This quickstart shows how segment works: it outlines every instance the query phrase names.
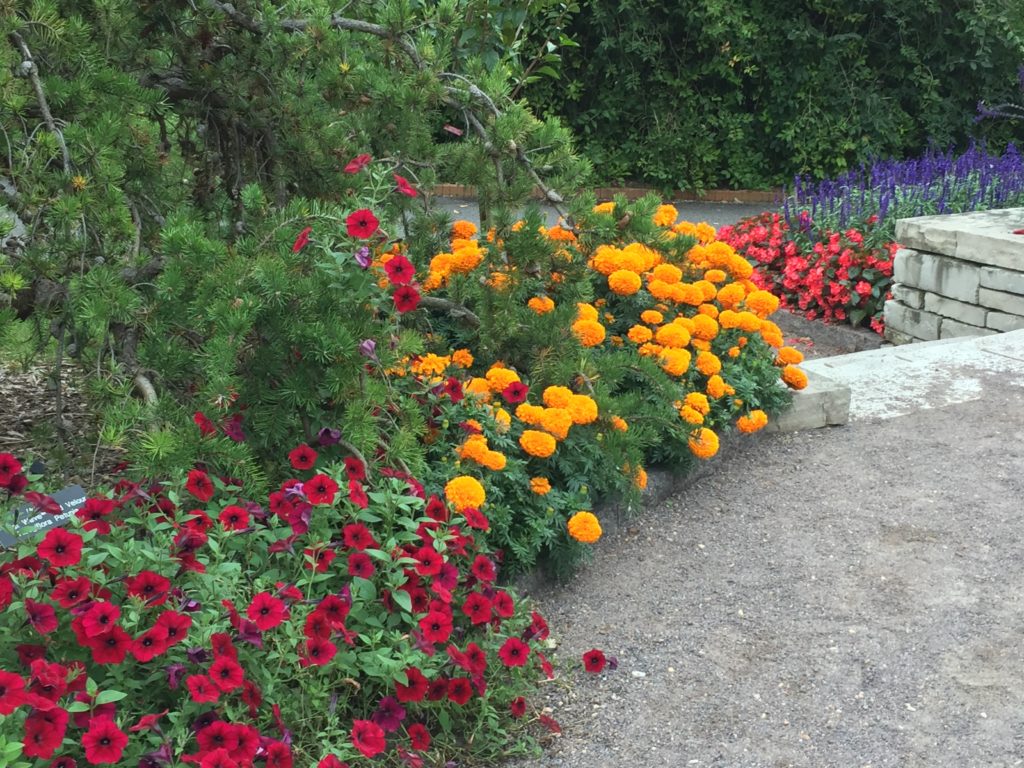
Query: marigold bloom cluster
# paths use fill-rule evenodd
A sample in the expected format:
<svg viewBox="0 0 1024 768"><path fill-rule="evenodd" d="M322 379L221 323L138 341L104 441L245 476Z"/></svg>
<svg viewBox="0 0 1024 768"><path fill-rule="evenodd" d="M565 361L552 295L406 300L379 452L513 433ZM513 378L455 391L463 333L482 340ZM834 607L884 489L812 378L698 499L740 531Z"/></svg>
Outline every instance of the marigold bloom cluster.
<svg viewBox="0 0 1024 768"><path fill-rule="evenodd" d="M482 506L486 499L485 491L481 483L475 478L463 475L451 479L445 486L445 495L450 504L460 512L468 508L478 508Z"/></svg>
<svg viewBox="0 0 1024 768"><path fill-rule="evenodd" d="M582 543L591 544L599 540L602 534L602 530L598 519L593 513L586 511L581 511L576 513L568 520L567 527L569 535L574 539Z"/></svg>

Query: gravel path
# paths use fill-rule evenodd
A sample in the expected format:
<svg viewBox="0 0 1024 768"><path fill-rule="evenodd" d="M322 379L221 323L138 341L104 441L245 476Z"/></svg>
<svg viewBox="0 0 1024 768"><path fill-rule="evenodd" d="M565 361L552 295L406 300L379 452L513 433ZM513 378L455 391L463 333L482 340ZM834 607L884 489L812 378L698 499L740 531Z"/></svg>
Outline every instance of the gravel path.
<svg viewBox="0 0 1024 768"><path fill-rule="evenodd" d="M827 430L757 436L720 461L715 471L596 547L595 562L566 587L543 587L536 596L556 633L563 667L594 646L618 658L619 668L596 676L578 672L548 691L563 733L532 766L655 768L663 766L917 768L1024 765L1024 558L1020 535L1024 496L1024 389L995 385L982 400L883 421L863 422Z"/></svg>

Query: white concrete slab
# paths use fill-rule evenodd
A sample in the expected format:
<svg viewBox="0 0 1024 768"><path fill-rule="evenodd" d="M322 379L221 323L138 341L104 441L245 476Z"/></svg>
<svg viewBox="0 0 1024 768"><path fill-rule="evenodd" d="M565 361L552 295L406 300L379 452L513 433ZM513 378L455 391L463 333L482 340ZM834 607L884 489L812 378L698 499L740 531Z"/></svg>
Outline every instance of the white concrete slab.
<svg viewBox="0 0 1024 768"><path fill-rule="evenodd" d="M810 373L819 373L850 388L850 421L899 417L918 410L937 408L982 398L985 386L992 386L995 377L1006 383L1024 387L1024 331L1014 331L992 336L948 339L879 349L805 362L802 367Z"/></svg>

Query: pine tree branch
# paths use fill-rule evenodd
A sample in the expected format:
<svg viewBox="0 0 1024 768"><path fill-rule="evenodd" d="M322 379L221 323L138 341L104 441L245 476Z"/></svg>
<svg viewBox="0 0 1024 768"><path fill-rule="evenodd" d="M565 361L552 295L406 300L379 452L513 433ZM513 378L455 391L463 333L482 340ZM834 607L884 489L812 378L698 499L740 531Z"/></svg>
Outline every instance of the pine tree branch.
<svg viewBox="0 0 1024 768"><path fill-rule="evenodd" d="M227 16L236 24L255 34L263 34L262 26L257 22L239 11L235 7L232 3L219 2L216 0L206 0L206 4L213 9L219 11Z"/></svg>
<svg viewBox="0 0 1024 768"><path fill-rule="evenodd" d="M12 31L8 37L21 54L23 59L21 66L21 70L30 80L36 93L37 101L45 123L49 132L55 136L62 153L63 167L65 173L70 175L72 171L70 155L62 133L56 125L48 104L35 61L29 48L18 32Z"/></svg>

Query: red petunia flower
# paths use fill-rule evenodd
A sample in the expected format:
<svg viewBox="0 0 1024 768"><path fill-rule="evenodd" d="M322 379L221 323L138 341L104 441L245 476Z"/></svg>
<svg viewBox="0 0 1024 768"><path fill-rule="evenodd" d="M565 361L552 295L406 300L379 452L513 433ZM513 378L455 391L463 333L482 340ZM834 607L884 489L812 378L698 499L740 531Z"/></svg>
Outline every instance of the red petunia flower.
<svg viewBox="0 0 1024 768"><path fill-rule="evenodd" d="M397 189L400 193L409 197L414 197L418 196L417 190L413 188L405 178L397 174L393 174L393 177L396 183Z"/></svg>
<svg viewBox="0 0 1024 768"><path fill-rule="evenodd" d="M322 474L316 474L302 485L303 491L311 504L317 505L322 504L333 505L338 489L338 484L331 478Z"/></svg>
<svg viewBox="0 0 1024 768"><path fill-rule="evenodd" d="M419 622L419 626L426 640L433 643L440 643L447 642L452 632L452 621L449 615L440 611L432 610L423 618Z"/></svg>
<svg viewBox="0 0 1024 768"><path fill-rule="evenodd" d="M224 747L219 747L202 754L202 756L199 760L199 768L238 768L238 763L232 759L231 755ZM209 729L203 729L204 732Z"/></svg>
<svg viewBox="0 0 1024 768"><path fill-rule="evenodd" d="M92 764L115 764L119 761L128 742L128 736L118 728L112 718L93 718L86 733L82 737L82 744L85 750L86 759Z"/></svg>
<svg viewBox="0 0 1024 768"><path fill-rule="evenodd" d="M554 671L553 666L549 660L538 650L536 654L540 662L542 671L543 671L547 679L554 679Z"/></svg>
<svg viewBox="0 0 1024 768"><path fill-rule="evenodd" d="M496 577L496 569L492 560L484 555L477 555L471 566L471 572L475 578L482 582L489 583L494 581Z"/></svg>
<svg viewBox="0 0 1024 768"><path fill-rule="evenodd" d="M378 229L379 225L379 221L369 209L360 209L350 214L346 219L347 232L349 236L361 239L366 239L372 236Z"/></svg>
<svg viewBox="0 0 1024 768"><path fill-rule="evenodd" d="M77 768L77 761L72 758L65 756L61 756L53 760L47 768Z"/></svg>
<svg viewBox="0 0 1024 768"><path fill-rule="evenodd" d="M50 604L38 602L30 598L26 598L24 602L24 606L29 624L38 632L43 635L51 633L57 629L58 623L54 607Z"/></svg>
<svg viewBox="0 0 1024 768"><path fill-rule="evenodd" d="M378 545L368 528L362 523L352 523L343 527L343 540L346 546L360 551L370 548L376 548Z"/></svg>
<svg viewBox="0 0 1024 768"><path fill-rule="evenodd" d="M349 493L348 491L349 500L361 509L367 509L369 505L369 499L367 494L362 485L359 481L353 479L348 482Z"/></svg>
<svg viewBox="0 0 1024 768"><path fill-rule="evenodd" d="M21 463L11 453L0 453L0 486L6 487L10 484L14 477L20 475L23 468Z"/></svg>
<svg viewBox="0 0 1024 768"><path fill-rule="evenodd" d="M465 518L467 525L471 528L484 531L489 530L489 520L478 510L472 507L468 507L461 510L461 514Z"/></svg>
<svg viewBox="0 0 1024 768"><path fill-rule="evenodd" d="M337 652L337 646L329 640L324 638L315 637L307 639L301 649L300 660L300 665L304 667L309 665L322 666L328 664Z"/></svg>
<svg viewBox="0 0 1024 768"><path fill-rule="evenodd" d="M224 529L230 531L237 531L244 530L249 527L249 514L245 509L237 505L229 505L224 508L219 517L219 520Z"/></svg>
<svg viewBox="0 0 1024 768"><path fill-rule="evenodd" d="M433 576L440 573L445 561L441 554L431 545L426 545L417 550L413 556L417 561L415 568L416 572L421 576Z"/></svg>
<svg viewBox="0 0 1024 768"><path fill-rule="evenodd" d="M429 749L431 742L431 738L429 732L424 725L417 723L408 727L407 732L409 736L411 745L413 749L423 751Z"/></svg>
<svg viewBox="0 0 1024 768"><path fill-rule="evenodd" d="M492 616L492 602L485 596L478 592L471 592L467 597L461 609L464 614L468 617L474 625L478 625L485 624L491 620Z"/></svg>
<svg viewBox="0 0 1024 768"><path fill-rule="evenodd" d="M293 760L291 750L289 746L283 742L279 741L273 741L266 748L267 755L266 768L292 768L293 764Z"/></svg>
<svg viewBox="0 0 1024 768"><path fill-rule="evenodd" d="M217 429L213 422L206 415L199 411L196 411L193 416L193 420L199 429L202 436L209 436L217 433Z"/></svg>
<svg viewBox="0 0 1024 768"><path fill-rule="evenodd" d="M133 656L140 662L145 663L163 654L170 647L165 628L158 626L154 627L136 638L132 644L130 650Z"/></svg>
<svg viewBox="0 0 1024 768"><path fill-rule="evenodd" d="M62 528L54 528L49 530L37 548L37 555L47 560L55 567L63 567L78 564L81 559L83 541L81 537Z"/></svg>
<svg viewBox="0 0 1024 768"><path fill-rule="evenodd" d="M61 708L56 707L46 710L34 709L25 720L22 753L23 757L34 757L44 759L50 759L63 741L69 718L68 712Z"/></svg>
<svg viewBox="0 0 1024 768"><path fill-rule="evenodd" d="M312 227L306 227L299 234L293 244L292 253L298 253L308 244L312 230Z"/></svg>
<svg viewBox="0 0 1024 768"><path fill-rule="evenodd" d="M214 493L214 486L208 475L204 472L198 469L194 469L189 471L185 488L196 498L202 502L206 502L210 500Z"/></svg>
<svg viewBox="0 0 1024 768"><path fill-rule="evenodd" d="M234 658L228 655L219 655L209 669L208 676L221 691L228 692L240 688L244 681L244 670Z"/></svg>
<svg viewBox="0 0 1024 768"><path fill-rule="evenodd" d="M21 676L0 669L0 715L9 715L26 702L25 687L26 681Z"/></svg>
<svg viewBox="0 0 1024 768"><path fill-rule="evenodd" d="M584 653L582 657L585 670L591 673L600 673L605 668L606 662L606 658L602 651L596 649L592 649Z"/></svg>
<svg viewBox="0 0 1024 768"><path fill-rule="evenodd" d="M337 629L343 626L351 608L351 603L336 595L326 595L318 605L316 611L322 614L328 622L331 628Z"/></svg>
<svg viewBox="0 0 1024 768"><path fill-rule="evenodd" d="M115 502L109 499L89 498L83 506L76 513L76 517L84 522L83 531L96 530L98 534L105 535L110 533L111 526L104 518L112 512L115 507Z"/></svg>
<svg viewBox="0 0 1024 768"><path fill-rule="evenodd" d="M360 154L348 162L344 168L344 172L347 174L353 174L357 173L365 167L372 159L371 154Z"/></svg>
<svg viewBox="0 0 1024 768"><path fill-rule="evenodd" d="M82 617L82 625L85 635L89 637L96 637L110 631L115 625L121 614L120 608L112 603L103 601L93 603L89 609Z"/></svg>
<svg viewBox="0 0 1024 768"><path fill-rule="evenodd" d="M371 758L385 750L386 746L385 734L382 728L370 720L354 720L351 732L351 742L356 749L367 758Z"/></svg>
<svg viewBox="0 0 1024 768"><path fill-rule="evenodd" d="M395 255L385 263L384 269L392 285L404 285L410 283L415 276L415 268L409 260L403 255Z"/></svg>
<svg viewBox="0 0 1024 768"><path fill-rule="evenodd" d="M239 745L238 730L236 725L220 720L216 720L198 732L196 739L201 752L210 752L221 748L231 754L237 750Z"/></svg>
<svg viewBox="0 0 1024 768"><path fill-rule="evenodd" d="M301 444L288 453L290 464L295 470L307 470L313 468L318 457L317 452L312 448L306 444Z"/></svg>
<svg viewBox="0 0 1024 768"><path fill-rule="evenodd" d="M398 288L392 296L395 307L398 312L403 314L412 311L416 309L420 301L420 295L416 288L411 285L403 285Z"/></svg>
<svg viewBox="0 0 1024 768"><path fill-rule="evenodd" d="M220 691L210 678L205 675L195 674L186 678L185 683L189 691L193 701L199 703L209 703L216 702L220 696Z"/></svg>
<svg viewBox="0 0 1024 768"><path fill-rule="evenodd" d="M321 547L308 547L304 549L305 562L304 567L318 573L323 573L327 571L336 556L335 550Z"/></svg>
<svg viewBox="0 0 1024 768"><path fill-rule="evenodd" d="M104 634L88 639L93 661L98 664L119 664L124 661L132 645L132 638L123 628L115 625L111 630Z"/></svg>
<svg viewBox="0 0 1024 768"><path fill-rule="evenodd" d="M349 768L348 762L343 762L333 754L329 754L322 758L317 764L317 768Z"/></svg>
<svg viewBox="0 0 1024 768"><path fill-rule="evenodd" d="M521 382L516 381L508 384L502 392L503 398L510 404L517 404L525 402L529 391L529 387Z"/></svg>
<svg viewBox="0 0 1024 768"><path fill-rule="evenodd" d="M422 700L426 694L429 686L429 681L417 667L410 667L405 670L407 679L407 685L395 682L395 697L401 702L418 702Z"/></svg>
<svg viewBox="0 0 1024 768"><path fill-rule="evenodd" d="M129 728L129 732L144 732L152 730L159 731L158 721L170 712L166 709L161 712L142 716L137 723Z"/></svg>
<svg viewBox="0 0 1024 768"><path fill-rule="evenodd" d="M501 647L498 652L499 657L506 667L513 667L524 666L527 662L529 656L530 650L528 645L518 638L510 637L504 643Z"/></svg>
<svg viewBox="0 0 1024 768"><path fill-rule="evenodd" d="M285 603L268 592L265 591L255 595L246 612L249 619L254 622L259 631L266 631L279 625L288 618L288 609Z"/></svg>
<svg viewBox="0 0 1024 768"><path fill-rule="evenodd" d="M449 699L460 706L465 705L472 695L472 689L470 679L460 677L449 679L447 687L447 695Z"/></svg>
<svg viewBox="0 0 1024 768"><path fill-rule="evenodd" d="M190 615L168 610L163 612L157 619L155 625L160 627L167 633L167 640L170 645L180 642L184 640L192 624L192 619Z"/></svg>
<svg viewBox="0 0 1024 768"><path fill-rule="evenodd" d="M128 595L141 598L147 606L157 606L165 603L172 584L169 579L152 571L145 570L132 577L128 577L125 581Z"/></svg>
<svg viewBox="0 0 1024 768"><path fill-rule="evenodd" d="M442 387L441 391L445 395L454 403L461 402L464 398L464 393L462 385L460 381L453 377L449 377Z"/></svg>
<svg viewBox="0 0 1024 768"><path fill-rule="evenodd" d="M517 719L523 717L526 711L526 701L524 697L520 696L510 702L510 710L513 717Z"/></svg>
<svg viewBox="0 0 1024 768"><path fill-rule="evenodd" d="M497 590L492 599L492 605L496 614L502 618L511 618L514 614L514 602L511 596L506 591Z"/></svg>
<svg viewBox="0 0 1024 768"><path fill-rule="evenodd" d="M365 481L366 475L365 467L362 461L354 457L349 456L344 459L345 471L348 479L360 482Z"/></svg>
<svg viewBox="0 0 1024 768"><path fill-rule="evenodd" d="M360 552L356 552L349 555L348 560L348 572L350 576L366 579L372 578L376 571L374 564L368 555Z"/></svg>

